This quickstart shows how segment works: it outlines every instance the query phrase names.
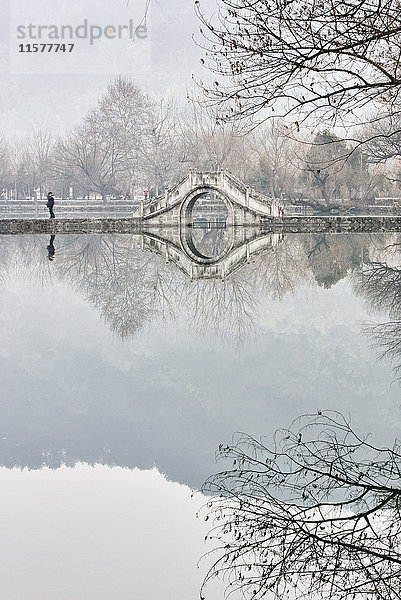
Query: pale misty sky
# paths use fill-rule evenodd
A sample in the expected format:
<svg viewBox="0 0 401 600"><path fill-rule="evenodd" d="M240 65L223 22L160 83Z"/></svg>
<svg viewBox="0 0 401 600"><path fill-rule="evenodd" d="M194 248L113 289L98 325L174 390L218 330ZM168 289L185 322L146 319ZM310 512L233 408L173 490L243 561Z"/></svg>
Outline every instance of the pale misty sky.
<svg viewBox="0 0 401 600"><path fill-rule="evenodd" d="M192 74L201 72L200 59L201 51L193 41L193 34L198 35L199 24L194 13L192 0L151 0L147 21L147 38L132 42L126 34L127 29L121 29L122 39L96 39L91 45L89 39L75 39L75 47L71 53L35 53L19 52L19 44L55 41L46 39L46 30L42 30L42 39L37 41L37 26L42 25L70 26L74 29L87 20L88 38L91 25L102 28L134 25L143 23L147 0L103 0L101 4L96 0L84 0L80 3L60 2L56 4L51 0L21 0L17 3L5 0L0 0L2 19L0 49L2 80L0 99L0 131L7 136L22 135L33 126L51 128L56 134L65 132L93 105L108 83L118 74L129 75L143 89L165 93L185 99L186 92L192 85ZM217 0L204 0L204 7L212 12ZM36 28L33 32L35 39L28 39L28 27L32 23ZM22 26L25 38L16 30Z"/></svg>

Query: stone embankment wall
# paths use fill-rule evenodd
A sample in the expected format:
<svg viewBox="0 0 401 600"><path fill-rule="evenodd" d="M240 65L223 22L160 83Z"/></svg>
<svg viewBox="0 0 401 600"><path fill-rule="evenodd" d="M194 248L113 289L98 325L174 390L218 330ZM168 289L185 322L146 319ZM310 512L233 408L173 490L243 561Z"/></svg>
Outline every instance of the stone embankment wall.
<svg viewBox="0 0 401 600"><path fill-rule="evenodd" d="M104 219L12 219L0 220L0 234L13 234L34 233L38 234L85 233L138 233L147 229L170 226L178 227L180 223L150 223L139 218L106 218ZM401 217L387 216L328 216L314 217L297 216L277 218L266 217L252 223L245 223L236 227L261 227L265 230L288 232L309 232L313 233L326 232L384 232L388 231L401 232Z"/></svg>
<svg viewBox="0 0 401 600"><path fill-rule="evenodd" d="M18 234L31 233L42 234L81 233L139 233L141 230L141 220L136 218L123 218L109 219L33 219L29 220L21 219L14 219L0 220L0 234Z"/></svg>
<svg viewBox="0 0 401 600"><path fill-rule="evenodd" d="M386 216L297 216L295 217L284 217L280 219L262 219L262 224L264 227L281 228L283 232L312 232L316 233L321 232L372 232L401 231L401 217Z"/></svg>

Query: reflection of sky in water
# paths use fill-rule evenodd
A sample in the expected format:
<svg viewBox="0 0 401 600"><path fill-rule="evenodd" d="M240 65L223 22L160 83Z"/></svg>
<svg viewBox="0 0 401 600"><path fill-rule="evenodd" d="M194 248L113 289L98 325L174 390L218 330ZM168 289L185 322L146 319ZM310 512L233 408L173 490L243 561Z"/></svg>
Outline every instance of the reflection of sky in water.
<svg viewBox="0 0 401 600"><path fill-rule="evenodd" d="M43 463L53 466L80 461L147 469L156 466L169 480L196 487L215 469L214 452L220 442L229 441L234 430L268 435L303 412L329 408L351 413L355 427L363 433L372 432L385 444L400 434L399 387L389 364L376 362L377 354L361 331L361 322L372 318L366 299L355 293L354 279L341 277L343 262L367 252L360 239L344 238L338 248L339 238L330 240L332 255L325 255L322 249L316 262L311 264L310 247L316 252L315 240L303 241L305 258L300 257L300 238L284 242L277 252L256 257L229 282L192 282L157 255L140 251L139 240L124 238L124 251L110 239L83 238L78 249L78 238L60 236L55 240L56 262L48 262L45 237L3 239L2 290L0 308L2 338L0 353L2 396L0 407L0 464L38 467ZM20 554L22 563L9 572L15 575L30 562L28 549L34 553L34 529L28 531L27 549L17 548L27 526L27 514L40 515L38 552L29 568L37 573L49 552L49 532L59 520L66 546L73 549L76 539L64 529L70 494L77 501L81 488L106 528L125 528L129 507L125 505L116 521L108 522L106 497L113 496L112 520L125 498L125 484L143 492L146 475L124 471L95 470L94 475L80 466L75 479L69 470L36 473L2 470L5 509L2 527L8 539L14 538L10 562ZM158 479L156 514L169 505L166 499L176 485ZM130 585L129 567L132 538L124 538L127 545L121 560L121 586ZM83 526L86 546L99 547L98 535L87 525ZM122 316L136 325L123 340L119 327L113 327ZM178 560L182 547L186 525L184 521L173 545ZM22 579L15 599L31 598L28 583ZM148 594L144 575L143 592L134 597L160 598L156 583ZM38 577L38 586L52 585L45 564ZM96 571L109 555L101 550L99 562L90 556L90 569ZM86 487L86 477L97 479L98 496ZM127 529L137 529L137 511L133 509ZM199 549L197 528L190 526L188 534ZM82 598L99 598L95 575L93 589ZM189 512L185 491L176 505ZM51 499L61 493L60 518ZM66 558L65 574L70 560L78 578L74 554ZM9 517L15 498L21 498L13 518ZM110 548L110 560L116 561L117 546ZM82 514L79 507L77 515L74 526L78 527ZM123 276L134 279L134 285L124 284ZM24 498L33 498L29 514ZM241 319L247 321L238 338ZM127 598L122 591L112 598ZM260 279L265 268L264 288Z"/></svg>
<svg viewBox="0 0 401 600"><path fill-rule="evenodd" d="M201 581L201 572L197 567L197 562L206 549L204 538L208 528L203 519L195 519L194 515L203 502L201 495L191 499L190 489L167 481L156 471L143 471L95 466L79 465L73 469L64 467L59 470L24 471L0 469L1 497L0 531L1 535L0 556L2 575L0 579L0 597L4 600L16 599L21 600L85 600L185 598L197 598ZM216 587L209 596L213 600L223 597Z"/></svg>

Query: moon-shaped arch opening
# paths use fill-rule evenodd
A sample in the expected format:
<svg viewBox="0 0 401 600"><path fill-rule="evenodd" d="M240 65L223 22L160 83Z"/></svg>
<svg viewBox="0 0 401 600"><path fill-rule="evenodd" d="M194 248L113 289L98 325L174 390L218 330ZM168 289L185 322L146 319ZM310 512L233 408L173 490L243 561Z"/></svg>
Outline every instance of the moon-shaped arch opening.
<svg viewBox="0 0 401 600"><path fill-rule="evenodd" d="M225 199L217 190L211 189L194 195L187 204L186 209L186 222L192 225L186 232L185 238L190 250L197 258L208 261L217 261L220 257L224 255L230 242L230 237L227 229L227 225L229 214L229 206Z"/></svg>

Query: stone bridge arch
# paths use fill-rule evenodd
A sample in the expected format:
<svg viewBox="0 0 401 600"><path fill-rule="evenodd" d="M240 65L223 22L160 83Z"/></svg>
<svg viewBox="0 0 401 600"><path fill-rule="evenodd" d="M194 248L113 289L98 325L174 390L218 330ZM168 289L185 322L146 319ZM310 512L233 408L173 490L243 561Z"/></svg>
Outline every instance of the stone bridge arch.
<svg viewBox="0 0 401 600"><path fill-rule="evenodd" d="M253 228L239 228L234 231L232 242L226 252L217 258L209 261L187 253L187 248L181 244L182 236L176 236L171 227L164 230L151 230L142 232L142 247L163 256L166 262L172 262L180 270L192 279L226 279L251 261L252 257L262 252L274 250L281 242L284 234L264 231L263 230L253 231Z"/></svg>
<svg viewBox="0 0 401 600"><path fill-rule="evenodd" d="M226 224L230 226L234 224L234 209L233 204L226 193L222 192L218 187L210 185L199 186L190 191L183 199L180 205L179 220L181 226L185 226L192 225L192 211L198 199L211 192L215 192L225 204L228 211L228 215Z"/></svg>
<svg viewBox="0 0 401 600"><path fill-rule="evenodd" d="M163 225L168 224L182 227L190 225L189 211L192 205L201 194L214 191L229 205L229 220L228 225L238 226L236 225L258 224L264 220L280 216L282 208L279 201L262 195L247 186L241 181L225 171L213 172L196 172L192 171L173 187L160 196L141 204L141 210L140 215L144 224L153 225Z"/></svg>

